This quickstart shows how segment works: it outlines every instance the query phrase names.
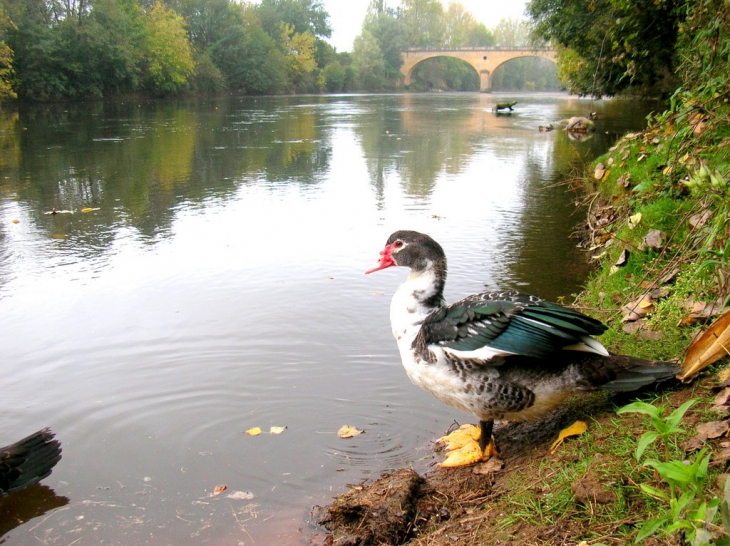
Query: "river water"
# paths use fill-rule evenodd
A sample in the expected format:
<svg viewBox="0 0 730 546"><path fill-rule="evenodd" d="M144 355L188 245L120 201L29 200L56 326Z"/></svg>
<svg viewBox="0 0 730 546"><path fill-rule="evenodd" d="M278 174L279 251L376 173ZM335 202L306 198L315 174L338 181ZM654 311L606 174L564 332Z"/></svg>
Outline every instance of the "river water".
<svg viewBox="0 0 730 546"><path fill-rule="evenodd" d="M34 106L0 113L0 367L4 384L0 394L0 445L5 445L49 425L63 444L63 459L43 485L0 499L0 533L6 545L183 545L297 544L306 540L308 511L356 483L402 465L424 470L436 462L431 445L454 421L469 422L470 417L442 404L408 383L388 323L389 298L406 274L397 268L366 276L392 230L413 229L429 233L444 246L451 264L446 296L451 301L483 289L518 288L555 300L576 293L587 275L584 257L570 236L581 217L567 183L574 170L606 150L621 132L641 129L651 105L615 100L594 102L565 95L407 94L233 98L201 101L96 103ZM586 141L573 141L564 131L538 132L538 126L597 110L597 132ZM519 100L512 115L495 115L495 102ZM346 423L366 432L345 441L335 433ZM254 426L265 431L256 437L243 433ZM281 434L269 434L271 426L287 427ZM220 484L228 489L211 497Z"/></svg>

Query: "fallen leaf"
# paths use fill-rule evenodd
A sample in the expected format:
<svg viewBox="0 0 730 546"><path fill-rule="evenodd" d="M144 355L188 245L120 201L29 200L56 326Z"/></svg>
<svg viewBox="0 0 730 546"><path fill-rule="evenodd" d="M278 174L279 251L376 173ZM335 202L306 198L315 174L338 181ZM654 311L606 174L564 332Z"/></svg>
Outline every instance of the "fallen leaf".
<svg viewBox="0 0 730 546"><path fill-rule="evenodd" d="M260 435L262 431L261 431L260 427L254 427L245 431L245 433L249 435L254 436Z"/></svg>
<svg viewBox="0 0 730 546"><path fill-rule="evenodd" d="M566 438L583 434L587 430L587 426L585 422L581 421L577 421L568 427L560 431L557 440L551 445L550 452L551 454L555 453L558 448L563 443Z"/></svg>
<svg viewBox="0 0 730 546"><path fill-rule="evenodd" d="M662 231L657 229L653 229L643 237L641 246L640 247L641 250L651 249L656 250L662 249L666 243L666 234Z"/></svg>
<svg viewBox="0 0 730 546"><path fill-rule="evenodd" d="M623 314L622 322L631 322L639 319L653 310L653 299L649 293L645 293L635 300L623 306L621 310Z"/></svg>
<svg viewBox="0 0 730 546"><path fill-rule="evenodd" d="M217 485L213 490L212 495L218 495L227 489L227 486L225 485Z"/></svg>
<svg viewBox="0 0 730 546"><path fill-rule="evenodd" d="M613 264L617 267L621 267L625 266L628 262L629 256L630 256L630 252L626 249L624 249L619 256L618 260Z"/></svg>
<svg viewBox="0 0 730 546"><path fill-rule="evenodd" d="M269 432L271 434L280 434L285 430L288 428L285 426L271 426Z"/></svg>
<svg viewBox="0 0 730 546"><path fill-rule="evenodd" d="M12 219L11 222L15 224L21 223L20 222L20 220L16 218L17 219Z"/></svg>
<svg viewBox="0 0 730 546"><path fill-rule="evenodd" d="M628 321L622 328L623 331L629 334L636 335L644 339L658 340L663 338L662 334L651 329L645 319L642 318L635 321Z"/></svg>
<svg viewBox="0 0 730 546"><path fill-rule="evenodd" d="M234 500L249 500L254 498L254 494L249 491L237 491L229 494L225 497Z"/></svg>
<svg viewBox="0 0 730 546"><path fill-rule="evenodd" d="M100 210L100 208L92 208L88 207L81 209L82 214L83 213L87 213Z"/></svg>
<svg viewBox="0 0 730 546"><path fill-rule="evenodd" d="M730 353L727 348L730 347L730 311L727 311L717 320L697 339L691 344L688 351L682 366L682 371L676 377L684 382L688 382L704 369L724 356Z"/></svg>
<svg viewBox="0 0 730 546"><path fill-rule="evenodd" d="M595 179L599 180L602 179L606 171L605 167L603 163L598 163L595 168L594 175Z"/></svg>
<svg viewBox="0 0 730 546"><path fill-rule="evenodd" d="M704 226L712 217L712 211L708 209L703 212L693 215L689 219L689 224L694 228L699 228Z"/></svg>
<svg viewBox="0 0 730 546"><path fill-rule="evenodd" d="M725 421L713 421L711 422L702 423L697 426L698 436L705 439L714 439L722 436L726 434L730 428L730 425Z"/></svg>
<svg viewBox="0 0 730 546"><path fill-rule="evenodd" d="M711 464L714 466L724 466L730 458L730 447L726 447L712 454Z"/></svg>
<svg viewBox="0 0 730 546"><path fill-rule="evenodd" d="M360 430L353 426L349 425L344 425L338 430L337 435L341 438L350 438L362 434L365 430Z"/></svg>
<svg viewBox="0 0 730 546"><path fill-rule="evenodd" d="M694 436L687 441L684 445L684 450L688 453L695 452L700 450L704 447L705 443L699 436Z"/></svg>
<svg viewBox="0 0 730 546"><path fill-rule="evenodd" d="M630 216L628 220L628 224L630 229L634 229L641 221L642 217L642 212L641 214L640 212Z"/></svg>

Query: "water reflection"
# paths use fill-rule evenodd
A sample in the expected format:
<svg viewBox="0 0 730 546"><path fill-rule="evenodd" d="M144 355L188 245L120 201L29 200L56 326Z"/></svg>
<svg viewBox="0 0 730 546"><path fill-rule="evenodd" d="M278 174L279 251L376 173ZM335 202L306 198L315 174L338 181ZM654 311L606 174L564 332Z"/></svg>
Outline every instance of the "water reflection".
<svg viewBox="0 0 730 546"><path fill-rule="evenodd" d="M524 288L554 299L576 292L585 275L584 262L569 237L575 223L574 196L563 183L572 170L609 147L618 131L638 129L647 106L612 101L598 104L562 96L520 96L515 114L495 117L491 106L505 97L479 94L300 96L165 102L129 102L27 107L0 115L0 337L5 388L0 396L1 436L10 438L41 423L64 437L64 460L47 483L71 502L45 520L22 525L9 534L8 545L43 539L48 544L126 544L147 541L178 544L286 543L296 540L309 506L324 503L346 484L397 466L431 464L431 441L464 415L440 404L408 383L389 330L388 299L403 277L396 269L375 279L364 277L390 232L404 228L428 232L443 244L450 258L449 300L489 287ZM537 126L599 109L602 127L590 141L574 143L562 132L539 133ZM336 438L335 431L345 423L367 430L349 441ZM209 497L220 483L254 498ZM288 426L282 435L245 436L244 429ZM47 215L53 208L75 213Z"/></svg>

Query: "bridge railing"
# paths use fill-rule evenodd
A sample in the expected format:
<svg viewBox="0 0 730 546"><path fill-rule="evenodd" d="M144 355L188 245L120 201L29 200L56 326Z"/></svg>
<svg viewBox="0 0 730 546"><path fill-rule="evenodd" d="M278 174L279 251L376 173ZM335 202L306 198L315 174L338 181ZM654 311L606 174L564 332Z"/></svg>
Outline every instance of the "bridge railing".
<svg viewBox="0 0 730 546"><path fill-rule="evenodd" d="M552 52L555 50L550 47L506 47L486 46L482 47L470 46L465 47L412 47L405 50L406 53L413 52L423 52L446 51L453 51L457 52L462 51L538 51Z"/></svg>

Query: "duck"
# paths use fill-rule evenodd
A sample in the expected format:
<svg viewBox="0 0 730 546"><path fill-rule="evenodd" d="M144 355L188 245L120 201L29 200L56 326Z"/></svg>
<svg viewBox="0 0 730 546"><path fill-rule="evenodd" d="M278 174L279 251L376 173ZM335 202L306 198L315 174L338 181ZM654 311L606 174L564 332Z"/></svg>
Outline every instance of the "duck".
<svg viewBox="0 0 730 546"><path fill-rule="evenodd" d="M52 470L61 458L62 449L60 443L50 429L44 428L19 441L4 447L0 447L0 497L26 488L37 483L51 474Z"/></svg>
<svg viewBox="0 0 730 546"><path fill-rule="evenodd" d="M404 368L411 382L447 404L475 416L480 426L466 425L437 441L445 444L450 454L440 466L449 468L470 465L499 455L492 436L494 422L519 422L540 420L571 395L601 390L618 392L635 390L673 378L680 371L676 364L611 354L596 338L608 328L603 323L574 309L547 301L537 296L513 290L489 291L470 295L452 304L446 304L443 295L447 274L447 260L442 246L427 234L401 229L390 235L375 267L367 270L367 274L397 266L410 269L407 280L393 293L390 309L390 322Z"/></svg>

